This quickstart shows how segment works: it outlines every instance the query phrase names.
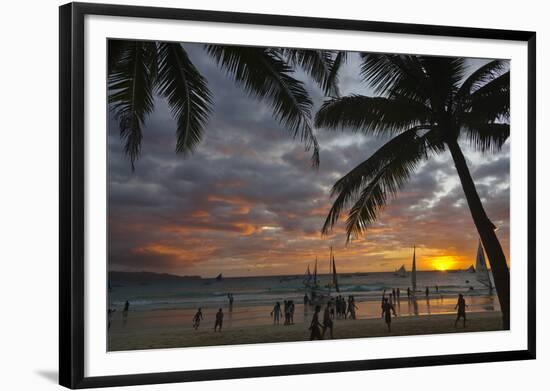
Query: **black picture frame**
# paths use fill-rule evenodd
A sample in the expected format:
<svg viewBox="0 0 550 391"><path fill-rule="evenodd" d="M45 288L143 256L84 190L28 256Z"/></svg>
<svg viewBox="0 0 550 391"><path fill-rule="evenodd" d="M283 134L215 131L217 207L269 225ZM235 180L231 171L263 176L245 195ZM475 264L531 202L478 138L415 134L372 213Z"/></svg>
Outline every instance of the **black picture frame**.
<svg viewBox="0 0 550 391"><path fill-rule="evenodd" d="M59 384L71 388L82 388L131 385L274 376L396 368L533 359L536 355L536 281L535 219L536 207L535 191L536 85L536 32L366 21L228 12L84 3L70 3L60 7L59 60L59 118L60 122L59 205ZM454 37L519 41L527 42L528 50L528 259L528 345L526 350L368 360L331 362L205 370L201 370L94 377L85 377L84 369L84 172L84 19L85 15L98 15L166 19L184 21L199 21L291 27L301 27Z"/></svg>

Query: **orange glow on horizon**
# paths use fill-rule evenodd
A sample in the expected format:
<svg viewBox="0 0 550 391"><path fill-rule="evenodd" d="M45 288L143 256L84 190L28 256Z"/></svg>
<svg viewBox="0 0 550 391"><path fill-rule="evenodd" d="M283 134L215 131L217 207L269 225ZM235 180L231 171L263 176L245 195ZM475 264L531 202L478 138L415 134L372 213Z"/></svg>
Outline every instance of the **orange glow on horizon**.
<svg viewBox="0 0 550 391"><path fill-rule="evenodd" d="M457 261L456 261L454 256L446 255L448 256L441 256L431 259L430 262L433 269L434 270L443 271L455 269L457 265Z"/></svg>

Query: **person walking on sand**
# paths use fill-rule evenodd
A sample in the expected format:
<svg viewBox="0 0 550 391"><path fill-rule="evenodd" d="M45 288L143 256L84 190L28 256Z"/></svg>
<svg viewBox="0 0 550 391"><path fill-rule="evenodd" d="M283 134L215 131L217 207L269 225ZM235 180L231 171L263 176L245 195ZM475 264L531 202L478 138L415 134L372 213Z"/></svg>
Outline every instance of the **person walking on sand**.
<svg viewBox="0 0 550 391"><path fill-rule="evenodd" d="M224 315L221 307L218 311L216 314L214 329L215 333L218 329L219 332L221 332L223 323L223 319Z"/></svg>
<svg viewBox="0 0 550 391"><path fill-rule="evenodd" d="M295 310L295 306L293 300L289 301L289 324L294 324L293 319Z"/></svg>
<svg viewBox="0 0 550 391"><path fill-rule="evenodd" d="M127 299L124 305L123 312L123 324L126 325L127 321L128 313L130 305L129 301Z"/></svg>
<svg viewBox="0 0 550 391"><path fill-rule="evenodd" d="M289 325L290 323L290 310L289 305L290 307L290 301L284 300L284 325Z"/></svg>
<svg viewBox="0 0 550 391"><path fill-rule="evenodd" d="M456 306L455 305L455 310L458 309L457 313L457 317L454 325L456 329L457 325L457 321L458 322L460 318L463 318L463 327L466 328L466 308L467 306L465 302L464 296L460 293L458 299Z"/></svg>
<svg viewBox="0 0 550 391"><path fill-rule="evenodd" d="M309 329L311 331L310 336L310 340L320 340L321 338L321 334L320 329L321 325L319 321L319 314L321 307L317 305L314 312Z"/></svg>
<svg viewBox="0 0 550 391"><path fill-rule="evenodd" d="M279 325L280 321L280 315L282 315L282 312L280 302L276 302L276 303L271 313L271 315L273 318L273 324L275 324Z"/></svg>
<svg viewBox="0 0 550 391"><path fill-rule="evenodd" d="M429 288L427 285L425 289L425 294L428 299L429 296Z"/></svg>
<svg viewBox="0 0 550 391"><path fill-rule="evenodd" d="M346 297L341 297L342 316L346 321L347 318L347 304L345 298Z"/></svg>
<svg viewBox="0 0 550 391"><path fill-rule="evenodd" d="M388 329L389 334L391 331L391 317L392 311L395 317L396 315L395 309L393 306L389 301L387 298L384 298L382 306L382 316L384 319Z"/></svg>
<svg viewBox="0 0 550 391"><path fill-rule="evenodd" d="M333 338L333 321L331 317L331 313L330 312L332 307L329 302L326 306L325 309L323 319L323 330L321 335L321 339L324 339L325 331L326 333L327 328L330 329L330 336L332 340Z"/></svg>
<svg viewBox="0 0 550 391"><path fill-rule="evenodd" d="M203 318L202 310L199 306L197 313L194 315L193 320L193 328L196 330L198 330L200 323Z"/></svg>
<svg viewBox="0 0 550 391"><path fill-rule="evenodd" d="M407 287L407 298L409 302L411 298L410 299L411 292L409 287Z"/></svg>
<svg viewBox="0 0 550 391"><path fill-rule="evenodd" d="M356 309L358 308L355 304L354 298L353 296L349 296L348 307L348 312L350 315L350 319L355 320L356 318Z"/></svg>

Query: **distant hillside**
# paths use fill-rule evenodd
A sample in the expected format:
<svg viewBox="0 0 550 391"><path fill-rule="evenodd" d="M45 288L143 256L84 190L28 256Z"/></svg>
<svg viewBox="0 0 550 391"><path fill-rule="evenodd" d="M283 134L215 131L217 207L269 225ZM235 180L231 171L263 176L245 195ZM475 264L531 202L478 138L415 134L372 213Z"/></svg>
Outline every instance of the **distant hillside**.
<svg viewBox="0 0 550 391"><path fill-rule="evenodd" d="M109 274L109 280L111 284L126 283L152 283L156 282L177 281L181 281L193 279L193 280L202 278L199 276L181 276L170 274L165 273L143 272L130 272L111 271Z"/></svg>

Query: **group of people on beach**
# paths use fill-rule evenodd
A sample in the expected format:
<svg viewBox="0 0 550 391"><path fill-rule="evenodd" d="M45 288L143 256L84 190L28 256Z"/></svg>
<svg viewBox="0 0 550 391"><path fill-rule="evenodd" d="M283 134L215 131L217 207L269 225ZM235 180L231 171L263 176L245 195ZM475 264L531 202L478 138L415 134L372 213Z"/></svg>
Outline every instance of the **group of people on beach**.
<svg viewBox="0 0 550 391"><path fill-rule="evenodd" d="M339 295L335 298L330 299L328 307L330 307L330 314L332 318L336 317L336 319L348 319L348 314L350 319L356 319L356 311L358 307L356 305L354 296L350 295L346 301L344 296Z"/></svg>
<svg viewBox="0 0 550 391"><path fill-rule="evenodd" d="M273 319L273 324L280 325L280 319L284 314L284 325L290 325L294 324L295 305L293 300L283 300L283 309L281 309L281 304L277 301L270 314Z"/></svg>
<svg viewBox="0 0 550 391"><path fill-rule="evenodd" d="M321 310L321 305L316 305L309 328L310 334L310 340L317 340L324 339L327 330L329 330L331 340L333 337L334 323L333 319L356 319L356 311L358 308L355 302L355 297L351 295L348 297L347 302L344 296L339 295L339 296L330 299L325 306L324 310L322 324L319 319L319 315Z"/></svg>

